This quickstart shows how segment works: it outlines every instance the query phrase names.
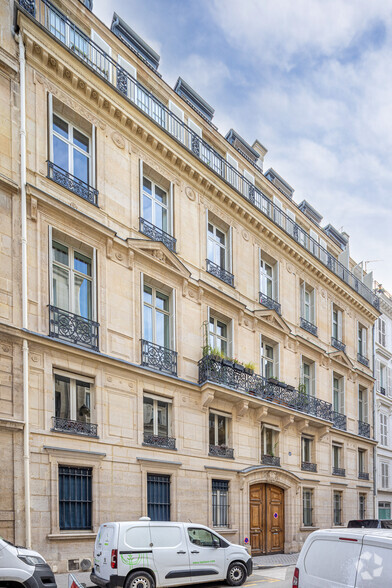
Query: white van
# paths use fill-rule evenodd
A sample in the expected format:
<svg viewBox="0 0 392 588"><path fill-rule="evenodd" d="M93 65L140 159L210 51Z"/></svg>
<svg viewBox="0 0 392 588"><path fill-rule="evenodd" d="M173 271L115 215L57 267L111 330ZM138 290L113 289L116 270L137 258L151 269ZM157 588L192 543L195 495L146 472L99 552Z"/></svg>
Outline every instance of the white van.
<svg viewBox="0 0 392 588"><path fill-rule="evenodd" d="M387 588L392 586L392 530L382 529L336 528L334 529L316 531L310 534L303 545L294 573L292 587L299 588Z"/></svg>
<svg viewBox="0 0 392 588"><path fill-rule="evenodd" d="M16 588L20 585L20 588L57 588L54 575L50 567L38 552L22 547L16 546L0 537L0 586L6 586Z"/></svg>
<svg viewBox="0 0 392 588"><path fill-rule="evenodd" d="M90 577L92 582L103 588L149 588L225 580L231 586L240 586L252 572L252 559L244 547L230 543L214 531L202 525L190 523L174 522L152 522L144 516L141 520L133 522L112 522L101 525L96 538L94 553L94 566Z"/></svg>

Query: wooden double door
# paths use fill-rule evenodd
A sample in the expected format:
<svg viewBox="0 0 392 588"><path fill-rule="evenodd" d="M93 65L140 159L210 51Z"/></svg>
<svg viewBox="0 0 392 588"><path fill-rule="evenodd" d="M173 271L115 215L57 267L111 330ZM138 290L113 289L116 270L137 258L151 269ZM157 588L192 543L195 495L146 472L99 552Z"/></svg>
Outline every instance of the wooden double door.
<svg viewBox="0 0 392 588"><path fill-rule="evenodd" d="M284 551L284 492L282 488L269 484L261 483L250 486L250 539L253 556L262 554L281 553Z"/></svg>

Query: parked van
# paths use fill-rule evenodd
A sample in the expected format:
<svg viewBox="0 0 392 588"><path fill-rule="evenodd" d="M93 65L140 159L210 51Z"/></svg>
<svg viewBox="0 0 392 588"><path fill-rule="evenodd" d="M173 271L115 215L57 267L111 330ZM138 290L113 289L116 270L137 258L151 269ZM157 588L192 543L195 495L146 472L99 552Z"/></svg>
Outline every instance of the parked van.
<svg viewBox="0 0 392 588"><path fill-rule="evenodd" d="M96 538L94 553L94 566L90 577L92 582L103 588L149 588L225 580L232 586L240 586L252 572L252 559L245 548L231 543L209 528L199 524L176 522L152 522L146 516L138 521L130 522L109 522L101 525Z"/></svg>
<svg viewBox="0 0 392 588"><path fill-rule="evenodd" d="M16 546L0 537L0 587L11 587L16 588L19 584L21 588L57 588L54 575L50 567L39 553L35 551L21 547Z"/></svg>
<svg viewBox="0 0 392 588"><path fill-rule="evenodd" d="M303 545L294 573L292 587L299 588L387 588L392 585L392 530L355 528L332 529L316 531L310 534Z"/></svg>
<svg viewBox="0 0 392 588"><path fill-rule="evenodd" d="M392 519L362 519L360 520L350 520L347 525L348 528L375 528L392 529Z"/></svg>

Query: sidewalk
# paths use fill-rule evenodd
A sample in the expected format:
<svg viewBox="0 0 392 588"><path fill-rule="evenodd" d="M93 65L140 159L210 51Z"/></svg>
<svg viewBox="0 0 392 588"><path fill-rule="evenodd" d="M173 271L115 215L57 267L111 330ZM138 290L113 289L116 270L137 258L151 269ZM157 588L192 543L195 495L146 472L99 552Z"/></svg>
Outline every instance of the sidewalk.
<svg viewBox="0 0 392 588"><path fill-rule="evenodd" d="M254 569L261 569L275 567L281 567L286 566L295 565L299 556L299 553L293 553L291 554L282 554L259 556L253 557L253 565Z"/></svg>
<svg viewBox="0 0 392 588"><path fill-rule="evenodd" d="M72 572L72 574L80 583L85 584L86 588L92 587L96 588L94 584L90 581L90 571L86 572ZM68 588L68 579L69 573L63 573L61 574L55 574L54 573L57 585L57 588Z"/></svg>

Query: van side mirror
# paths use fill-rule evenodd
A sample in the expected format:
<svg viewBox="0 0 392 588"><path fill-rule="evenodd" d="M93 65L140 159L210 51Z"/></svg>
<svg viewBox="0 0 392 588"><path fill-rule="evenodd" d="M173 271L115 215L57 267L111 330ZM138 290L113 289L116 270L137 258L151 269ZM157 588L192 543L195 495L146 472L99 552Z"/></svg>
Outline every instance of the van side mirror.
<svg viewBox="0 0 392 588"><path fill-rule="evenodd" d="M213 538L213 546L214 548L218 548L220 547L220 543L219 539L215 538Z"/></svg>

